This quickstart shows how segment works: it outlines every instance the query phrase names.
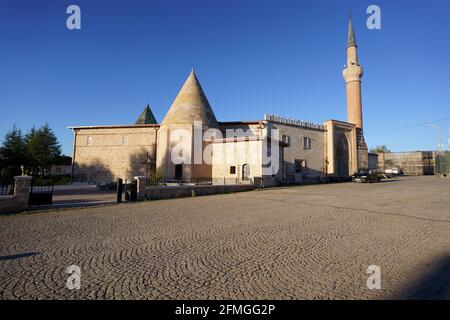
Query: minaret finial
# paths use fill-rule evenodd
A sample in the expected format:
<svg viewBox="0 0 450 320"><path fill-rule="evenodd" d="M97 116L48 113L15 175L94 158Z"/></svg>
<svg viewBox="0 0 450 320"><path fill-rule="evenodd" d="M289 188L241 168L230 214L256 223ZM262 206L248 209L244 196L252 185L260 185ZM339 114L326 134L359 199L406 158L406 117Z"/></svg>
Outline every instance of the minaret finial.
<svg viewBox="0 0 450 320"><path fill-rule="evenodd" d="M347 47L356 46L357 46L356 41L356 40L352 25L352 21L351 12L349 14L349 18L348 35L348 40Z"/></svg>

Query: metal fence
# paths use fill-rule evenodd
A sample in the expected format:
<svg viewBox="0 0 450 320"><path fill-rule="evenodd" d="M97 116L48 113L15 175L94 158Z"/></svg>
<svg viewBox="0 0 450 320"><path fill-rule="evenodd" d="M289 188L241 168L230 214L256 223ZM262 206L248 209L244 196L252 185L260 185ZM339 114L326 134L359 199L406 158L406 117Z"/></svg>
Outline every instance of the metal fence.
<svg viewBox="0 0 450 320"><path fill-rule="evenodd" d="M435 174L440 175L449 175L450 173L450 151L446 151L444 152L440 152L436 154L435 161Z"/></svg>
<svg viewBox="0 0 450 320"><path fill-rule="evenodd" d="M14 195L14 183L10 184L12 185L0 185L0 196Z"/></svg>
<svg viewBox="0 0 450 320"><path fill-rule="evenodd" d="M50 180L44 180L32 180L31 187L29 197L29 205L48 205L52 204L52 201L54 189L54 183Z"/></svg>
<svg viewBox="0 0 450 320"><path fill-rule="evenodd" d="M147 186L154 186L161 185L165 186L172 185L226 185L247 184L253 184L253 179L249 178L248 180L242 180L238 178L234 178L224 177L220 178L200 177L195 177L191 178L174 179L160 178L151 178L147 179Z"/></svg>

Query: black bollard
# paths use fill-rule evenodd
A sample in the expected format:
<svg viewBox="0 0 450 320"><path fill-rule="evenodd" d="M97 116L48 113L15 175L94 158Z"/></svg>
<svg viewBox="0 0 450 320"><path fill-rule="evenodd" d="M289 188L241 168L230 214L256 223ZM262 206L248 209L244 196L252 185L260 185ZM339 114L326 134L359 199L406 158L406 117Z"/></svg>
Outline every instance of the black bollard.
<svg viewBox="0 0 450 320"><path fill-rule="evenodd" d="M137 201L137 180L133 180L130 187L130 201L135 202Z"/></svg>
<svg viewBox="0 0 450 320"><path fill-rule="evenodd" d="M119 178L117 182L117 203L121 203L122 201L123 182L123 180Z"/></svg>

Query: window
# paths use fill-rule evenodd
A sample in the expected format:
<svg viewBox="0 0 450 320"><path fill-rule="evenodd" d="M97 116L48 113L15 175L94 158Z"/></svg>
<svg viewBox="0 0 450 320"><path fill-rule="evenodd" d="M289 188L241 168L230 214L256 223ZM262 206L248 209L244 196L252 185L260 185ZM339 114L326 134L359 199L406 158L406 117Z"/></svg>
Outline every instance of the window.
<svg viewBox="0 0 450 320"><path fill-rule="evenodd" d="M92 145L92 139L93 141L92 136L88 136L87 139L87 145Z"/></svg>
<svg viewBox="0 0 450 320"><path fill-rule="evenodd" d="M287 144L287 147L291 146L290 145L290 136L286 135L282 135L282 142Z"/></svg>
<svg viewBox="0 0 450 320"><path fill-rule="evenodd" d="M250 176L250 168L248 164L243 164L242 169L242 180L244 181L248 181Z"/></svg>
<svg viewBox="0 0 450 320"><path fill-rule="evenodd" d="M127 145L128 143L128 136L127 135L123 135L122 143L123 145Z"/></svg>
<svg viewBox="0 0 450 320"><path fill-rule="evenodd" d="M230 166L230 174L236 174L236 166Z"/></svg>
<svg viewBox="0 0 450 320"><path fill-rule="evenodd" d="M296 159L294 160L295 172L297 173L301 173L303 170L303 168L306 168L306 160L302 159Z"/></svg>
<svg viewBox="0 0 450 320"><path fill-rule="evenodd" d="M311 138L307 137L303 137L303 149L311 149Z"/></svg>

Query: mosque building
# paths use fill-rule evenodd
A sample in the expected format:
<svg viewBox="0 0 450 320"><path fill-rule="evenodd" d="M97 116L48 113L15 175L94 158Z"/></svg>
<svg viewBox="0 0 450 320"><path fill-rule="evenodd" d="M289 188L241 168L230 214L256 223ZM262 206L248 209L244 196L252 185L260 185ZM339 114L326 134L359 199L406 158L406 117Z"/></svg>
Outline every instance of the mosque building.
<svg viewBox="0 0 450 320"><path fill-rule="evenodd" d="M348 30L347 53L347 63L343 73L346 86L347 106L347 121L331 120L318 124L267 114L257 121L222 122L218 121L194 71L192 70L161 123L158 124L148 104L134 125L76 126L70 127L74 133L72 175L75 180L103 182L119 179L130 180L134 177L158 173L166 180L191 181L206 179L213 181L258 181L267 186L289 183L321 182L327 178L344 179L356 172L368 169L368 150L364 139L361 91L361 81L363 70L359 62L355 35L350 19Z"/></svg>

